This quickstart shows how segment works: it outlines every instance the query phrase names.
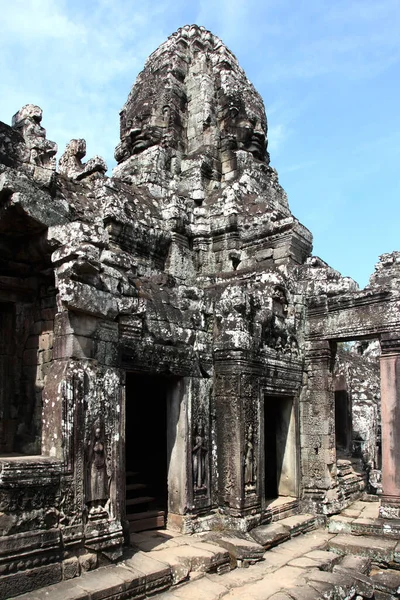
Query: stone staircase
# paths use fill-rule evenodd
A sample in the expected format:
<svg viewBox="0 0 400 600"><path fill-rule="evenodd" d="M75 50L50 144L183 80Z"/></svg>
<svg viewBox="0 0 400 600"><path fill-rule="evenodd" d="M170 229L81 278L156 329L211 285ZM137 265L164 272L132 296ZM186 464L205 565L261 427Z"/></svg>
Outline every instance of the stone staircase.
<svg viewBox="0 0 400 600"><path fill-rule="evenodd" d="M343 505L347 505L352 498L360 497L361 494L365 491L367 484L367 476L362 464L361 459L354 458L348 459L337 459L337 465L338 485L340 490L340 494Z"/></svg>
<svg viewBox="0 0 400 600"><path fill-rule="evenodd" d="M116 565L101 568L85 573L80 577L66 581L17 597L21 600L42 600L46 598L53 600L127 600L143 598L183 584L207 573L217 575L228 574L234 569L256 564L263 561L266 550L272 551L279 544L300 537L302 533L309 532L316 527L316 519L311 515L295 515L280 520L279 523L272 523L255 528L250 534L228 531L186 535L165 530L140 532L131 534L132 547L125 557L124 561Z"/></svg>
<svg viewBox="0 0 400 600"><path fill-rule="evenodd" d="M328 521L328 526L329 532L347 534L379 537L396 539L400 540L400 520L394 519L383 519L379 517L379 501L356 501L338 515L331 516Z"/></svg>
<svg viewBox="0 0 400 600"><path fill-rule="evenodd" d="M138 472L132 471L126 471L126 514L129 525L130 532L138 532L151 529L158 529L165 526L165 511L161 510L156 506L155 499L148 491L148 485L142 481Z"/></svg>
<svg viewBox="0 0 400 600"><path fill-rule="evenodd" d="M331 516L328 521L328 531L333 534L338 534L329 543L330 549L339 554L350 554L373 559L374 563L391 569L400 570L400 520L379 518L379 501L374 502L356 501L338 515Z"/></svg>
<svg viewBox="0 0 400 600"><path fill-rule="evenodd" d="M311 515L295 515L258 527L247 533L228 531L214 531L191 535L168 531L148 531L131 534L132 548L121 563L85 573L80 577L20 596L19 600L135 600L155 596L160 600L263 600L393 600L400 595L400 558L399 539L391 535L376 536L371 533L365 535L337 532L341 516L345 527L349 525L348 519L366 521L368 512L372 521L373 509L364 503L355 503L345 515L331 518L327 528L317 528L316 518Z"/></svg>

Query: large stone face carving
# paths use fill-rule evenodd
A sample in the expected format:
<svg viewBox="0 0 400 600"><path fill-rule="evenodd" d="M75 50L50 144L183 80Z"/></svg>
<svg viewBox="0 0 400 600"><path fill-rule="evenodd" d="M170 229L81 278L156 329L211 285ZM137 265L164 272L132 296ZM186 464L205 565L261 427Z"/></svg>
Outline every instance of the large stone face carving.
<svg viewBox="0 0 400 600"><path fill-rule="evenodd" d="M238 65L236 58L229 52L219 39L202 28L194 26L180 29L149 58L120 114L120 129L121 141L116 149L115 156L120 165L115 174L125 176L132 171L132 163L123 164L131 157L145 153L142 158L137 157L133 164L144 164L152 160L146 150L152 148L163 148L166 152L169 174L172 178L181 172L181 177L188 182L193 198L202 199L216 186L210 183L232 178L232 173L237 170L235 151L245 150L267 165L269 160L266 150L267 142L267 124L262 101Z"/></svg>

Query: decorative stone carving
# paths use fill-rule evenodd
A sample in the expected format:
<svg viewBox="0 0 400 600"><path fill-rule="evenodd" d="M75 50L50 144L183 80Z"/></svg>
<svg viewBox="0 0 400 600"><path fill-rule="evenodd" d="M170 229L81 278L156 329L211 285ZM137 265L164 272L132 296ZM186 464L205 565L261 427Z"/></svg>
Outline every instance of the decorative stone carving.
<svg viewBox="0 0 400 600"><path fill-rule="evenodd" d="M24 565L27 538L42 556L44 532L54 535L54 560L87 549L112 559L121 555L128 497L124 497L125 451L131 441L125 425L129 395L128 372L157 379L158 405L153 398L139 398L154 403L161 462L171 467L160 475L160 499L174 528L199 531L215 524L245 530L272 517L265 502L264 466L277 467L272 446L264 448L269 399L277 401L270 429L280 430L281 450L290 442L302 508L328 513L338 509L333 382L334 339L381 337L390 407L396 405L398 387L392 376L399 365L400 336L393 340L389 332L400 331L400 254L384 256L366 291L311 255L312 235L293 216L267 152L267 122L262 101L235 59L218 38L196 25L179 29L150 56L120 114L120 142L116 150L118 165L110 178L103 177L107 166L98 156L83 164L86 148L84 140L71 140L60 160L59 174L54 169L55 144L46 140L41 109L28 104L13 118L13 127L0 123L0 311L2 315L0 361L1 402L0 413L4 421L0 435L1 449L32 453L18 461L1 458L0 505L3 527L0 548L10 548L8 536L23 534L12 549L16 565ZM387 411L383 438L395 440L396 452L385 473L397 470L400 437L393 425L392 410ZM391 490L383 472L383 488L389 510L400 494L394 483ZM14 445L7 438L7 419L18 420ZM6 576L1 569L8 559L4 552L0 561L0 585ZM34 444L20 442L25 430L34 438ZM283 435L284 424L290 425L290 436ZM29 578L21 573L22 588Z"/></svg>
<svg viewBox="0 0 400 600"><path fill-rule="evenodd" d="M107 466L107 451L104 430L104 425L100 419L93 424L92 433L87 449L86 470L87 468L86 479L86 502L89 508L89 514L97 513L101 513L107 508L107 504L109 497L109 476Z"/></svg>
<svg viewBox="0 0 400 600"><path fill-rule="evenodd" d="M254 442L253 424L249 423L246 434L245 443L244 468L244 481L246 489L255 489L256 478L255 469Z"/></svg>
<svg viewBox="0 0 400 600"><path fill-rule="evenodd" d="M195 430L194 443L192 452L193 485L195 493L206 492L207 476L207 468L206 459L208 451L205 442L204 429L202 426L198 425Z"/></svg>
<svg viewBox="0 0 400 600"><path fill-rule="evenodd" d="M27 104L18 111L12 118L12 127L17 130L22 134L26 145L30 152L29 158L29 162L35 165L54 171L56 167L55 156L57 152L57 145L56 143L46 139L46 130L41 126L42 116L42 108L31 104Z"/></svg>
<svg viewBox="0 0 400 600"><path fill-rule="evenodd" d="M72 179L80 180L94 173L98 173L104 175L107 170L107 165L101 157L97 156L93 157L83 165L82 160L86 154L86 143L84 139L73 139L67 145L64 153L59 160L59 172L64 175Z"/></svg>

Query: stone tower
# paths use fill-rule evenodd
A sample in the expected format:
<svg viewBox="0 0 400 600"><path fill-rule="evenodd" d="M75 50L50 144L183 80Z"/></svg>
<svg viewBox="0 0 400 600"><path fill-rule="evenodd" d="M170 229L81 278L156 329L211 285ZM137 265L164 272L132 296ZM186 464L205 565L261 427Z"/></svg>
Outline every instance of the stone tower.
<svg viewBox="0 0 400 600"><path fill-rule="evenodd" d="M130 531L158 525L189 532L225 527L247 530L263 522L304 509L329 515L360 493L364 479L344 490L337 472L333 375L336 341L377 336L383 340L386 395L389 408L396 402L395 369L399 354L400 309L397 254L384 257L367 290L359 291L357 285L311 255L312 235L292 214L267 151L267 122L262 100L222 40L196 25L180 28L149 57L120 114L120 141L114 154L118 163L111 177L98 155L83 163L86 147L84 139L71 140L55 169L56 144L46 139L41 108L28 104L15 115L12 127L0 122L0 425L0 549L0 590L25 591L28 569L32 590L38 580L52 583L121 556ZM400 430L383 409L382 437L392 435L396 452L383 445L382 454L394 471ZM400 495L397 479L382 477L388 514L397 514ZM270 500L280 496L279 510ZM145 485L149 493L136 495Z"/></svg>

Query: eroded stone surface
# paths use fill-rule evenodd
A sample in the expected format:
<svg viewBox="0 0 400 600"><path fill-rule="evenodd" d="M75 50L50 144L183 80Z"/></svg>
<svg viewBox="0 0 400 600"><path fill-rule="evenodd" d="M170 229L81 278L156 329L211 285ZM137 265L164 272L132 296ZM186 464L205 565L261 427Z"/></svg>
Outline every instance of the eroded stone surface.
<svg viewBox="0 0 400 600"><path fill-rule="evenodd" d="M265 549L240 535L269 520L289 515L291 535L314 525L313 516L335 514L360 495L367 477L357 473L350 458L338 456L334 388L336 340L380 338L382 351L382 439L394 442L382 446L382 516L399 517L400 427L392 409L397 405L400 315L399 252L383 255L365 291L312 254L312 235L292 214L267 150L267 121L262 100L231 53L219 38L199 26L185 26L176 32L149 57L120 114L120 140L115 153L118 164L111 177L99 156L84 163L85 140L72 140L55 168L56 143L47 140L40 107L28 104L15 114L12 125L0 124L0 587L2 596L44 584L72 577L121 558L130 532L163 525L186 534L214 531L234 547L239 561L257 561ZM368 439L368 429L379 426L375 387L364 383L365 365L352 375L361 458L370 470L369 486L379 491L378 434ZM199 568L224 568L224 558L204 547L184 544L187 560L176 565L175 581L187 578L197 559ZM180 543L170 534L156 553L176 553ZM137 471L155 481L131 480ZM350 369L338 363L338 378ZM164 458L149 465L151 455ZM272 499L280 496L284 501L273 506ZM312 516L293 516L300 509ZM286 553L272 555L279 563Z"/></svg>

